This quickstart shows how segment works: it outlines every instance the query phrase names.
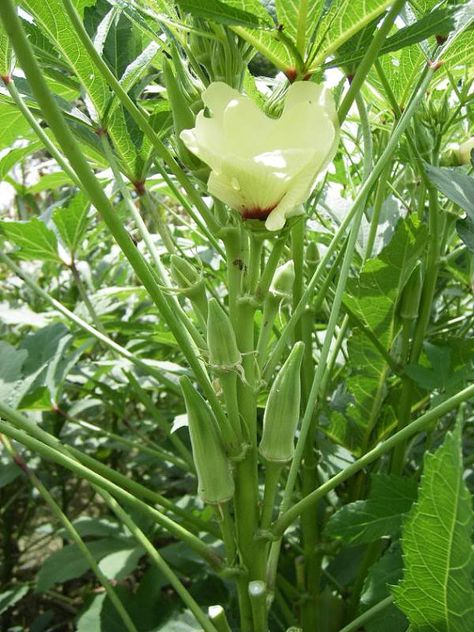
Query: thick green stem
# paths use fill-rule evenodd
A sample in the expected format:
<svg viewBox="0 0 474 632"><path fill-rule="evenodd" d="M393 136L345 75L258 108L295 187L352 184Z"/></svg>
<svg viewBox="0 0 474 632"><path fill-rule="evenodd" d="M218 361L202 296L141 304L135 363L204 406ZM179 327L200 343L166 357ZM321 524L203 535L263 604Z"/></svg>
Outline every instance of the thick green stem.
<svg viewBox="0 0 474 632"><path fill-rule="evenodd" d="M275 506L275 501L282 468L282 463L267 462L266 465L265 480L264 495L262 507L261 528L264 531L270 527Z"/></svg>

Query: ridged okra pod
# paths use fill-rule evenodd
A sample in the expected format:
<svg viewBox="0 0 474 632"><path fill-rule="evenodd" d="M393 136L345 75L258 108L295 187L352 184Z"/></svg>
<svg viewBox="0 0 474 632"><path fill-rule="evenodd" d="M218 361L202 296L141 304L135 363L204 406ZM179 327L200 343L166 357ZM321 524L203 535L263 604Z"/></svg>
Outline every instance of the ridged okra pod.
<svg viewBox="0 0 474 632"><path fill-rule="evenodd" d="M206 403L186 376L183 376L180 381L187 412L192 451L198 479L198 492L203 502L213 505L224 503L231 499L234 493L234 484L230 462L228 458L213 415Z"/></svg>
<svg viewBox="0 0 474 632"><path fill-rule="evenodd" d="M259 449L261 456L269 462L278 463L285 463L292 459L294 452L294 438L300 414L301 386L300 370L304 349L304 343L297 342L280 370L273 383L269 394L263 420L263 431Z"/></svg>

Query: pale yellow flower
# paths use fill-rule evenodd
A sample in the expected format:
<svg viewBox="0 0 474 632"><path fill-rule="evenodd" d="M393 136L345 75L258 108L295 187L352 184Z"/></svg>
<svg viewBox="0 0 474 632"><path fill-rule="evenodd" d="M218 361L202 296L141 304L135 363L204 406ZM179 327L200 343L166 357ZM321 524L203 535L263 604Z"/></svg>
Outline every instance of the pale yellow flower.
<svg viewBox="0 0 474 632"><path fill-rule="evenodd" d="M240 213L244 219L262 219L269 231L277 231L285 225L286 218L303 212L301 205L308 199L316 183L317 177L324 172L336 153L339 137L338 121L332 94L324 86L309 82L296 82L289 87L282 115L278 119L270 118L249 98L221 82L214 82L201 95L206 108L197 115L195 128L181 132L181 138L189 150L210 166L211 172L208 182L208 190L215 197Z"/></svg>

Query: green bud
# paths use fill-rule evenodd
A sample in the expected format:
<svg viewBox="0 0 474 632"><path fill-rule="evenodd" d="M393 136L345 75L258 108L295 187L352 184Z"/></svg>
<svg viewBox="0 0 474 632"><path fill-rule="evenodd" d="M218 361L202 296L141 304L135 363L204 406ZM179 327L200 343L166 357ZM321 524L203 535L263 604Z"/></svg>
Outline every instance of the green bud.
<svg viewBox="0 0 474 632"><path fill-rule="evenodd" d="M320 260L320 255L316 241L311 241L308 245L305 258L308 265L312 274L315 270Z"/></svg>
<svg viewBox="0 0 474 632"><path fill-rule="evenodd" d="M174 74L170 64L166 58L164 58L162 68L164 81L167 92L168 101L170 103L177 145L178 155L183 162L192 169L198 168L201 164L200 160L189 151L179 137L180 133L185 129L193 128L195 124L195 117L180 85Z"/></svg>
<svg viewBox="0 0 474 632"><path fill-rule="evenodd" d="M182 257L175 255L171 255L170 262L170 269L171 275L174 281L182 290L183 294L190 297L198 293L202 293L204 285L204 281L202 277L192 264Z"/></svg>
<svg viewBox="0 0 474 632"><path fill-rule="evenodd" d="M209 302L208 307L207 338L210 363L215 369L223 371L229 371L236 368L241 362L241 355L237 345L235 334L229 318L220 306L217 299L213 298Z"/></svg>
<svg viewBox="0 0 474 632"><path fill-rule="evenodd" d="M229 460L218 432L216 422L211 411L208 406L187 377L183 376L179 379L184 398L187 412L192 451L198 479L198 493L203 502L210 504L221 504L231 499L234 493L234 483Z"/></svg>
<svg viewBox="0 0 474 632"><path fill-rule="evenodd" d="M304 343L298 341L294 346L288 358L280 370L270 390L264 415L263 424L263 431L259 449L261 456L269 462L284 463L292 459L294 452L294 438L300 414L301 387L300 370L304 349Z"/></svg>
<svg viewBox="0 0 474 632"><path fill-rule="evenodd" d="M295 279L294 262L290 260L276 269L269 291L271 295L280 301L284 299L290 299L292 296L292 292Z"/></svg>
<svg viewBox="0 0 474 632"><path fill-rule="evenodd" d="M423 284L422 266L418 262L403 290L400 302L400 314L401 318L409 320L417 319Z"/></svg>
<svg viewBox="0 0 474 632"><path fill-rule="evenodd" d="M414 127L416 143L418 149L422 157L429 156L433 149L434 145L433 135L427 127L421 122L420 118L414 122Z"/></svg>

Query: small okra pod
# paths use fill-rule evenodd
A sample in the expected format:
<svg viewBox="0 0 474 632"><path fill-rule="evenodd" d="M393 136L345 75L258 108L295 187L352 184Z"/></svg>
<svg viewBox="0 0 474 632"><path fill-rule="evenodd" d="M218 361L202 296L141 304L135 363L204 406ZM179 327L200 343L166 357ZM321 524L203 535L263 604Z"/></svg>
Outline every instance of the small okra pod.
<svg viewBox="0 0 474 632"><path fill-rule="evenodd" d="M207 299L204 279L190 262L178 255L171 255L170 262L170 271L173 279L180 289L180 293L188 298L194 306L200 313L204 322L207 320Z"/></svg>
<svg viewBox="0 0 474 632"><path fill-rule="evenodd" d="M228 316L220 306L217 300L213 298L209 301L208 307L207 338L210 363L214 369L222 371L230 371L241 365L241 354L238 348L233 327Z"/></svg>
<svg viewBox="0 0 474 632"><path fill-rule="evenodd" d="M284 299L288 299L292 297L292 292L295 279L294 260L290 260L277 268L276 270L271 284L269 290L270 295L279 302Z"/></svg>
<svg viewBox="0 0 474 632"><path fill-rule="evenodd" d="M194 127L195 121L195 117L177 78L168 60L164 57L162 66L163 76L168 98L171 108L175 133L177 141L178 154L182 161L192 169L198 168L202 164L186 147L180 137L180 133L184 130Z"/></svg>
<svg viewBox="0 0 474 632"><path fill-rule="evenodd" d="M294 346L289 356L276 377L270 390L264 414L262 436L259 447L259 451L262 457L270 462L279 463L285 463L292 459L294 452L294 440L300 413L301 387L300 370L304 349L304 343L298 341Z"/></svg>
<svg viewBox="0 0 474 632"><path fill-rule="evenodd" d="M224 503L231 499L234 493L234 482L230 462L225 452L222 440L218 432L216 422L210 409L187 377L183 376L180 380L188 417L188 423L191 441L193 457L198 479L198 492L203 502L214 505Z"/></svg>

